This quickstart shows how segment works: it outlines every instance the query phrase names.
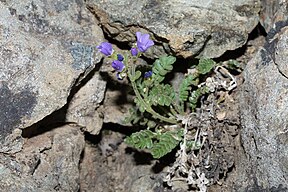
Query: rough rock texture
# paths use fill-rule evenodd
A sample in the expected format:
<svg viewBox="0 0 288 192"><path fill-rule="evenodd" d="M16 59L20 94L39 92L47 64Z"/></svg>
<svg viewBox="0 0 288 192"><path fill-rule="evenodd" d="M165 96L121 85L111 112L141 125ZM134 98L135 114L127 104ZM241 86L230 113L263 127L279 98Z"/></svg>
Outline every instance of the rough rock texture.
<svg viewBox="0 0 288 192"><path fill-rule="evenodd" d="M152 50L152 54L148 52L145 56L153 57L153 53L157 56L167 53L185 57L200 55L207 57L219 57L227 50L234 50L242 46L246 42L248 35L257 24L259 20L258 15L260 8L260 0L240 0L236 1L230 0L224 2L217 0L204 0L200 1L192 0L156 0L137 0L133 1L127 0L88 0L87 2L92 12L96 15L105 32L112 38L122 42L131 42L135 41L135 31L149 32L157 43Z"/></svg>
<svg viewBox="0 0 288 192"><path fill-rule="evenodd" d="M266 32L268 32L272 29L273 29L274 24L279 21L286 21L288 18L288 4L286 0L261 0L262 8L261 12L260 13L260 21Z"/></svg>
<svg viewBox="0 0 288 192"><path fill-rule="evenodd" d="M276 23L275 29L270 32L267 37L267 41L264 47L260 49L256 56L248 63L244 73L245 82L243 85L240 97L241 125L242 125L241 136L241 142L244 150L239 155L239 161L236 165L236 170L239 175L235 187L236 191L288 191L288 160L288 131L287 127L288 123L287 117L288 113L287 109L288 99L288 70L287 66L288 60L288 26L286 21Z"/></svg>
<svg viewBox="0 0 288 192"><path fill-rule="evenodd" d="M34 192L41 191L45 192L48 191L79 191L79 179L80 175L78 167L82 151L83 151L85 143L84 137L79 128L67 125L41 135L36 136L27 140L26 141L23 146L23 150L13 156L6 155L2 153L0 155L0 189L7 192L24 191Z"/></svg>
<svg viewBox="0 0 288 192"><path fill-rule="evenodd" d="M97 73L93 75L84 86L80 88L76 94L73 97L69 104L67 111L66 117L66 121L75 123L82 127L91 134L96 135L98 134L102 127L103 121L103 115L99 107L103 99L106 85L106 81L102 80L101 76Z"/></svg>
<svg viewBox="0 0 288 192"><path fill-rule="evenodd" d="M15 128L25 128L37 122L54 111L66 104L68 96L73 85L84 77L90 71L94 68L95 63L100 61L101 56L95 50L95 45L103 41L103 34L99 27L95 24L95 20L93 16L86 8L82 0L65 1L24 0L22 1L9 0L0 2L0 106L1 110L0 115L0 142Z"/></svg>
<svg viewBox="0 0 288 192"><path fill-rule="evenodd" d="M141 155L141 153L129 149L125 143L123 143L123 135L117 132L105 130L102 135L101 142L96 146L88 143L85 147L83 155L83 160L80 165L80 191L112 192L157 192L155 191L163 192L164 190L163 186L158 174L153 173L152 167L153 163L145 153ZM96 142L94 138L92 142Z"/></svg>
<svg viewBox="0 0 288 192"><path fill-rule="evenodd" d="M103 108L104 122L107 123L114 123L122 125L127 125L128 122L124 122L125 117L129 117L130 114L128 110L135 106L133 106L133 98L130 98L132 97L128 95L127 87L122 86L121 88L122 92L115 90L107 89L107 91L105 95L105 99L103 103ZM127 95L124 94L126 93Z"/></svg>
<svg viewBox="0 0 288 192"><path fill-rule="evenodd" d="M103 100L106 84L100 77L95 66L100 60L102 56L95 50L95 46L103 41L103 34L94 17L86 7L83 0L66 0L62 1L40 0L25 0L21 1L9 0L0 1L0 132L0 185L1 191L13 192L24 191L34 192L43 191L79 191L80 181L79 165L81 156L85 143L84 136L80 130L85 126L87 131L96 134L102 126L102 120L95 118L99 113L95 111L99 104ZM50 124L55 122L48 122L46 117L60 108L67 113L67 121L72 122L74 126L67 125L43 132L48 129L46 123ZM22 132L36 131L41 134L28 138L22 138ZM62 107L69 101L66 112ZM75 95L75 89L81 88Z"/></svg>

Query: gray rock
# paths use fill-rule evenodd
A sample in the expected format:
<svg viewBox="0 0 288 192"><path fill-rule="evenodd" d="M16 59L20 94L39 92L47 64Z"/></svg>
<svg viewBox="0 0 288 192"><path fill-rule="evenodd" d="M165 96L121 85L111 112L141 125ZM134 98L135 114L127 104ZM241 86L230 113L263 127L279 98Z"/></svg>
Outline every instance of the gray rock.
<svg viewBox="0 0 288 192"><path fill-rule="evenodd" d="M24 149L13 157L1 154L0 159L0 184L1 190L6 192L23 191L36 192L41 191L45 192L62 191L79 191L79 179L80 175L78 166L80 162L80 158L85 144L84 136L80 131L79 127L74 127L67 125L62 127L38 136L26 140Z"/></svg>
<svg viewBox="0 0 288 192"><path fill-rule="evenodd" d="M0 184L1 190L3 190L9 192L14 192L16 191L23 192L29 191L33 192L35 191L36 192L37 186L37 184L31 179L24 179L19 176L19 172L16 170L7 166L10 164L16 163L10 158L3 158L2 154L1 156L0 169Z"/></svg>
<svg viewBox="0 0 288 192"><path fill-rule="evenodd" d="M230 0L225 1L213 0L198 1L194 0L168 0L164 1L146 0L137 0L133 1L127 0L88 0L87 3L91 10L96 16L106 33L111 37L121 42L135 42L135 32L140 31L151 34L153 39L157 45L145 55L151 57L167 53L179 56L186 58L191 56L218 57L228 50L234 50L244 45L249 34L257 24L259 20L258 15L260 8L260 0L240 0L236 1Z"/></svg>
<svg viewBox="0 0 288 192"><path fill-rule="evenodd" d="M261 0L262 8L260 14L260 21L266 32L269 32L272 28L273 30L274 24L275 24L280 21L286 21L288 18L287 9L288 11L288 5L287 1L279 0L272 0L274 1L268 0Z"/></svg>
<svg viewBox="0 0 288 192"><path fill-rule="evenodd" d="M122 85L116 85L122 89L120 90L122 91L116 90L109 90L108 88L105 94L105 99L103 103L103 105L104 123L113 123L122 125L127 126L131 126L130 122L125 122L125 118L130 116L130 114L129 109L133 108L133 99L132 97L128 95L128 92L127 87L122 86L121 88L120 86Z"/></svg>
<svg viewBox="0 0 288 192"><path fill-rule="evenodd" d="M94 135L98 135L102 127L103 121L103 116L102 112L98 110L100 104L104 98L104 94L106 85L106 81L102 80L99 74L97 73L92 76L92 77L73 97L69 104L67 111L66 117L66 121L76 123L84 128L89 133Z"/></svg>
<svg viewBox="0 0 288 192"><path fill-rule="evenodd" d="M10 154L14 154L22 150L23 145L24 141L24 138L22 136L22 130L18 129L14 129L12 133L7 136L2 143L0 150L0 153Z"/></svg>
<svg viewBox="0 0 288 192"><path fill-rule="evenodd" d="M46 1L48 0L26 0L20 1L9 0L0 2L0 106L1 110L0 115L0 142L16 128L25 128L37 122L66 104L68 96L72 87L84 77L90 71L95 67L95 63L99 62L102 56L95 50L95 46L103 41L103 34L100 28L96 25L96 21L93 16L86 8L82 0Z"/></svg>
<svg viewBox="0 0 288 192"><path fill-rule="evenodd" d="M136 154L128 149L126 144L122 143L124 135L118 132L114 132L105 130L103 132L101 141L96 148L94 144L86 144L83 154L83 158L79 166L81 170L80 177L80 181L81 191L109 192L113 191L122 192L144 192L157 191L161 192L164 191L160 175L153 173L152 168L154 162L150 162L146 155Z"/></svg>
<svg viewBox="0 0 288 192"><path fill-rule="evenodd" d="M288 59L288 51L287 47L288 35L288 30L287 26L279 29L278 27L278 31L272 30L273 33L268 34L267 43L248 64L244 72L245 82L243 85L240 97L241 125L242 125L241 136L241 142L244 150L239 154L239 161L236 165L236 169L238 170L237 191L288 191L288 139L287 119L288 111L288 95L287 91L288 85L287 67Z"/></svg>
<svg viewBox="0 0 288 192"><path fill-rule="evenodd" d="M162 183L161 179L156 179L152 177L156 177L155 176L151 174L152 175L145 175L141 177L140 177L133 182L131 187L130 192L151 192L160 191L164 191L163 183Z"/></svg>
<svg viewBox="0 0 288 192"><path fill-rule="evenodd" d="M41 153L39 161L32 177L39 183L41 187L48 189L55 189L55 191L79 191L79 177L80 175L78 166L80 162L80 157L85 145L84 135L80 132L78 127L65 126L61 129L58 129L53 132L53 140L50 141L53 142L50 150Z"/></svg>

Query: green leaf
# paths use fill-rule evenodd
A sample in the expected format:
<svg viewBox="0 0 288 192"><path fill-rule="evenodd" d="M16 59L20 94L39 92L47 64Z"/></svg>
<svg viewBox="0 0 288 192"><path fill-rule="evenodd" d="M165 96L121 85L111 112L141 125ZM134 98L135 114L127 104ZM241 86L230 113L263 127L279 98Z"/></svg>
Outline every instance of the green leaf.
<svg viewBox="0 0 288 192"><path fill-rule="evenodd" d="M179 100L182 101L186 101L188 99L189 93L191 89L191 85L194 85L195 83L195 79L198 77L194 75L189 75L187 76L183 79L183 80L180 85L179 96Z"/></svg>
<svg viewBox="0 0 288 192"><path fill-rule="evenodd" d="M141 74L141 72L140 71L136 71L135 74L131 75L131 76L130 80L133 81L135 81L140 78Z"/></svg>
<svg viewBox="0 0 288 192"><path fill-rule="evenodd" d="M125 117L123 121L124 124L129 124L127 123L136 124L140 121L141 118L141 116L142 115L138 114L138 110L135 108L130 108L129 111L129 116Z"/></svg>
<svg viewBox="0 0 288 192"><path fill-rule="evenodd" d="M176 58L172 56L162 56L153 63L152 71L153 73L152 78L154 82L159 83L163 81L165 77L165 75L169 72L173 70L173 65L176 60Z"/></svg>
<svg viewBox="0 0 288 192"><path fill-rule="evenodd" d="M147 123L148 128L153 128L157 126L156 122L151 120L150 119Z"/></svg>
<svg viewBox="0 0 288 192"><path fill-rule="evenodd" d="M162 82L165 78L165 77L158 74L153 73L152 76L152 78L153 82L158 83Z"/></svg>
<svg viewBox="0 0 288 192"><path fill-rule="evenodd" d="M141 102L141 100L136 97L135 97L134 101L136 105L139 109L139 111L143 113L143 111L144 113L146 109L145 105Z"/></svg>
<svg viewBox="0 0 288 192"><path fill-rule="evenodd" d="M242 71L243 69L240 63L236 60L230 59L227 64L228 69L233 70L237 70L235 71L239 70L237 71Z"/></svg>
<svg viewBox="0 0 288 192"><path fill-rule="evenodd" d="M151 153L154 158L160 158L173 150L179 143L182 139L183 135L183 129L180 129L176 131L169 131L162 133L155 133L149 130L144 130L134 133L130 136L125 139L125 143L139 149L146 149L150 150Z"/></svg>
<svg viewBox="0 0 288 192"><path fill-rule="evenodd" d="M162 65L166 70L171 71L173 68L172 64L174 64L176 60L176 58L172 56L164 56L159 58L161 63L162 63Z"/></svg>
<svg viewBox="0 0 288 192"><path fill-rule="evenodd" d="M197 150L201 148L201 143L197 142L194 141L194 140L191 140L187 141L186 145L188 149Z"/></svg>
<svg viewBox="0 0 288 192"><path fill-rule="evenodd" d="M206 74L210 72L216 64L212 59L205 59L203 58L199 60L199 63L196 68L197 68L198 72L201 74Z"/></svg>
<svg viewBox="0 0 288 192"><path fill-rule="evenodd" d="M155 86L150 90L148 98L150 104L151 102L152 104L153 105L170 106L173 101L175 98L175 92L171 85L167 84L160 84L156 86Z"/></svg>
<svg viewBox="0 0 288 192"><path fill-rule="evenodd" d="M155 142L152 148L151 149L151 153L153 157L157 159L160 158L169 153L177 146L182 139L183 133L183 129L176 131L168 131L164 133L161 134L161 133L157 135L158 142Z"/></svg>
<svg viewBox="0 0 288 192"><path fill-rule="evenodd" d="M196 90L192 91L191 96L189 98L189 102L190 106L192 109L193 112L196 107L199 99L202 95L203 95L207 93L209 93L209 89L206 87L201 87Z"/></svg>
<svg viewBox="0 0 288 192"><path fill-rule="evenodd" d="M142 131L134 133L130 136L126 138L125 138L124 142L127 144L139 149L151 149L153 145L153 143L152 139L153 139L155 135L156 134L149 130L142 130Z"/></svg>

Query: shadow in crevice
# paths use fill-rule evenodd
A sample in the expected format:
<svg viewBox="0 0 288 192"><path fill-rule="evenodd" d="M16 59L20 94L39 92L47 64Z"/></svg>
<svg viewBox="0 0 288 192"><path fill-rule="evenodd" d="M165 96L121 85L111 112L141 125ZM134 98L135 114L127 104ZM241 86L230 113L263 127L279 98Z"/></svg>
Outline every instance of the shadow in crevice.
<svg viewBox="0 0 288 192"><path fill-rule="evenodd" d="M120 106L126 104L133 104L133 99L128 97L130 96L128 95L133 95L133 91L132 87L128 85L129 84L124 81L126 80L121 81L117 81L113 79L112 78L107 72L100 72L101 77L107 82L106 91L107 94L107 91L116 91L120 93L117 96L109 99L113 99L113 104ZM105 97L107 96L106 94Z"/></svg>
<svg viewBox="0 0 288 192"><path fill-rule="evenodd" d="M224 53L224 54L219 57L214 59L217 63L230 60L231 59L235 60L245 54L246 51L248 46L249 41L254 40L259 37L262 36L266 37L267 35L264 28L263 27L259 22L258 24L252 31L248 36L248 38L245 44L241 47L234 50L229 50Z"/></svg>
<svg viewBox="0 0 288 192"><path fill-rule="evenodd" d="M66 116L69 105L72 99L77 92L92 78L99 69L102 63L102 62L98 64L97 64L94 69L90 72L83 78L85 74L85 72L79 75L80 76L76 79L68 97L67 98L67 102L64 106L57 110L53 112L49 115L45 117L41 120L34 124L22 130L22 137L26 138L30 138L44 133L52 130L59 127L63 126L67 124L75 124L72 122L66 122Z"/></svg>

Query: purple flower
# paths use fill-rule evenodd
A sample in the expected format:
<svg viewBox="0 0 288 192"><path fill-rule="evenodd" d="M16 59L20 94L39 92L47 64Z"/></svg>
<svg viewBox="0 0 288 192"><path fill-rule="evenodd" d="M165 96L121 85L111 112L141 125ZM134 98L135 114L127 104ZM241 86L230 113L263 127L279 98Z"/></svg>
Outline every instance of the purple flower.
<svg viewBox="0 0 288 192"><path fill-rule="evenodd" d="M123 64L124 63L118 60L114 60L112 63L112 67L118 72L122 72L125 67L125 65Z"/></svg>
<svg viewBox="0 0 288 192"><path fill-rule="evenodd" d="M132 56L137 56L138 52L139 51L135 48L131 48L130 53L131 51Z"/></svg>
<svg viewBox="0 0 288 192"><path fill-rule="evenodd" d="M117 57L118 61L123 61L124 59L124 58L121 54L117 54Z"/></svg>
<svg viewBox="0 0 288 192"><path fill-rule="evenodd" d="M113 51L112 45L111 44L107 42L105 42L101 43L99 46L95 47L100 50L100 52L107 56L108 56L112 55Z"/></svg>
<svg viewBox="0 0 288 192"><path fill-rule="evenodd" d="M144 52L149 48L154 45L154 43L150 38L149 40L150 36L149 34L141 34L141 32L136 32L137 41L137 45L138 49L142 52Z"/></svg>
<svg viewBox="0 0 288 192"><path fill-rule="evenodd" d="M152 76L153 72L151 71L146 72L144 74L144 78L148 78Z"/></svg>

